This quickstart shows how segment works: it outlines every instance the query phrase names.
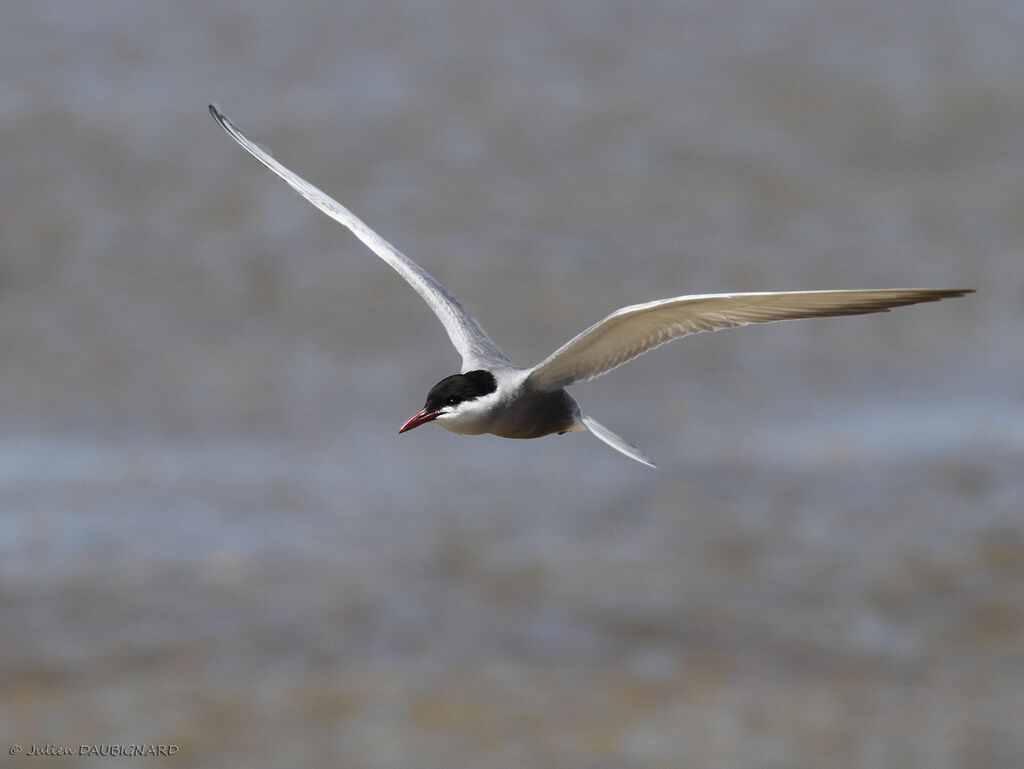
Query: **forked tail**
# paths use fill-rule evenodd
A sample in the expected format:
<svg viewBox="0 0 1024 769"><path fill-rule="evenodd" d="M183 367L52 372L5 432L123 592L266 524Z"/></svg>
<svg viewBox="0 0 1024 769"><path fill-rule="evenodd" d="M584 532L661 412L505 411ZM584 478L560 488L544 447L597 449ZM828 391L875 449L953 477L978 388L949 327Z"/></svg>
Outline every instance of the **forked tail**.
<svg viewBox="0 0 1024 769"><path fill-rule="evenodd" d="M589 416L582 414L581 420L587 429L595 436L616 450L641 463L653 468L657 467L651 459L634 446L618 436Z"/></svg>

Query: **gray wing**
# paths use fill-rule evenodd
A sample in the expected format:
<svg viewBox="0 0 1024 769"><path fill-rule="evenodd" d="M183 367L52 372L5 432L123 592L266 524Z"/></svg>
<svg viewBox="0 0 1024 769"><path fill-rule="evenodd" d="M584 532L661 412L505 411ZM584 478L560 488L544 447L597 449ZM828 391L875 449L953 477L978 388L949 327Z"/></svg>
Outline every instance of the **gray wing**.
<svg viewBox="0 0 1024 769"><path fill-rule="evenodd" d="M528 381L541 390L556 390L575 382L595 378L654 348L685 335L757 323L806 318L862 314L888 311L892 307L939 300L971 293L965 289L880 289L692 295L661 300L622 308L568 342L530 371Z"/></svg>
<svg viewBox="0 0 1024 769"><path fill-rule="evenodd" d="M283 166L246 137L216 106L211 104L209 108L213 117L240 145L322 212L347 227L368 247L402 276L422 297L438 317L463 360L463 371L486 367L512 365L474 319L438 281L377 234L346 208L322 191Z"/></svg>

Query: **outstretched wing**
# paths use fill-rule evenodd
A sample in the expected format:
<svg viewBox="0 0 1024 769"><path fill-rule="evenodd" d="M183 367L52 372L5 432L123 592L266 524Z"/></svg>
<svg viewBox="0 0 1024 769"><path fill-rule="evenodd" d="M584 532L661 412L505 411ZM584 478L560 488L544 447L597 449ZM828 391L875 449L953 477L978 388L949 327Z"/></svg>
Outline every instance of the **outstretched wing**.
<svg viewBox="0 0 1024 769"><path fill-rule="evenodd" d="M346 208L322 191L283 166L246 137L216 106L211 104L209 108L213 117L240 145L322 212L347 227L368 247L402 276L422 297L438 317L463 360L463 371L511 364L474 319L438 281L376 233Z"/></svg>
<svg viewBox="0 0 1024 769"><path fill-rule="evenodd" d="M528 381L541 390L556 390L575 382L595 378L654 348L685 335L757 323L806 318L862 314L888 311L892 307L939 300L971 293L965 289L880 289L692 295L661 300L620 309L565 344L531 371Z"/></svg>

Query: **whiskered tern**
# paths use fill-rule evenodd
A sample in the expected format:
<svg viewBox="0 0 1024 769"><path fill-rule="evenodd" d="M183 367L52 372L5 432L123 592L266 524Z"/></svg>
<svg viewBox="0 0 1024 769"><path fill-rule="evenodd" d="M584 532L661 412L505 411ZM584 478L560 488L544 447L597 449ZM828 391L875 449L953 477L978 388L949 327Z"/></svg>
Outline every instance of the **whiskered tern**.
<svg viewBox="0 0 1024 769"><path fill-rule="evenodd" d="M492 434L507 438L534 438L586 429L616 450L650 467L656 466L645 454L583 412L565 388L574 383L593 379L661 345L686 335L744 325L796 319L887 312L890 308L966 295L971 289L899 289L833 290L687 295L620 308L563 345L536 366L525 368L513 364L496 346L473 317L436 279L391 245L336 200L285 167L251 141L214 105L209 105L212 116L245 149L322 212L342 224L409 283L436 314L462 358L461 372L444 378L429 391L424 407L401 426L399 434L432 421L457 434Z"/></svg>

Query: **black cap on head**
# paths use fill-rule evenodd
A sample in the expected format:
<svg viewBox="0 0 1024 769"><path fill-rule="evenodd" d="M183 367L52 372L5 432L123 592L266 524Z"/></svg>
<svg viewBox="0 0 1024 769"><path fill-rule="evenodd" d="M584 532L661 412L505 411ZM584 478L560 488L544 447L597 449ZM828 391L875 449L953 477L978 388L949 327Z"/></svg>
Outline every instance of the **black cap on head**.
<svg viewBox="0 0 1024 769"><path fill-rule="evenodd" d="M476 370L450 376L442 380L429 391L426 402L425 410L435 412L446 406L453 406L465 401L472 400L495 391L497 387L496 379L491 373L483 370Z"/></svg>

